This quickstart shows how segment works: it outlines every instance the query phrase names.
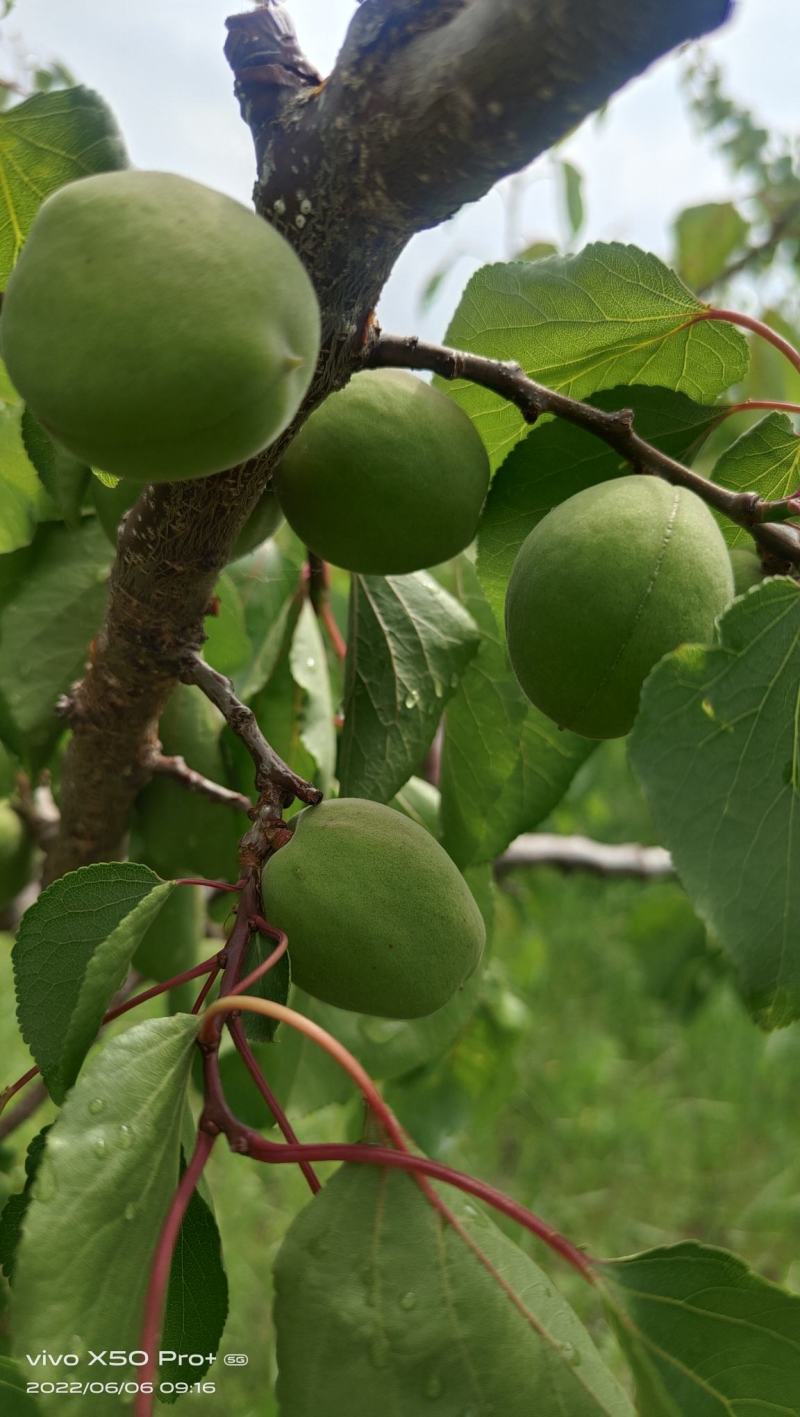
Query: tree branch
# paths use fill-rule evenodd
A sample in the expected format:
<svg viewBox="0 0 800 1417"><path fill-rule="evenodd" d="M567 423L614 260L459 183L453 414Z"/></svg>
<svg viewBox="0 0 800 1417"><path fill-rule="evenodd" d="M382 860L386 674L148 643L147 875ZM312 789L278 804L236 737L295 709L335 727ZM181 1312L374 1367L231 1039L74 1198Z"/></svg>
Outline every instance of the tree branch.
<svg viewBox="0 0 800 1417"><path fill-rule="evenodd" d="M287 806L295 797L306 803L317 804L322 800L322 792L295 773L273 749L262 734L253 711L236 697L230 680L215 670L198 655L194 654L187 657L181 672L182 682L196 685L222 713L231 729L243 742L254 762L256 787L262 796L272 788L276 789L283 800L281 805Z"/></svg>
<svg viewBox="0 0 800 1417"><path fill-rule="evenodd" d="M188 790L204 796L213 801L248 812L252 809L252 802L244 795L212 781L190 767L180 755L165 755L157 752L152 758L150 766L154 775L167 776L178 782Z"/></svg>
<svg viewBox="0 0 800 1417"><path fill-rule="evenodd" d="M787 514L798 515L785 501L773 503L760 498L756 492L737 492L710 481L643 440L634 430L631 409L607 412L544 387L528 377L519 365L419 341L416 337L378 336L364 362L368 367L401 367L432 371L449 380L468 379L512 401L531 425L542 414L554 414L594 435L628 461L635 470L658 475L673 484L687 488L737 524L748 530L760 546L791 564L800 564L800 534L792 527L764 522L773 509L779 520Z"/></svg>
<svg viewBox="0 0 800 1417"><path fill-rule="evenodd" d="M308 396L293 427L261 457L212 478L148 487L127 516L120 534L105 622L97 634L85 677L73 692L72 737L61 768L61 831L46 864L46 880L83 864L120 855L134 798L149 779L159 718L189 652L203 645L203 618L219 571L288 442L305 416L358 366L374 306L396 259L413 233L436 223L544 150L661 54L723 22L730 8L724 0L564 0L558 5L532 0L365 0L352 20L337 66L325 86L302 55L286 11L269 4L230 20L227 47L243 112L253 132L257 158L256 208L297 248L315 285L322 314L322 356Z"/></svg>
<svg viewBox="0 0 800 1417"><path fill-rule="evenodd" d="M670 853L661 847L646 847L636 843L614 844L602 843L580 835L566 836L549 833L528 833L516 838L494 864L495 873L502 875L513 869L549 866L565 871L582 871L606 877L621 876L652 880L673 877L674 869Z"/></svg>

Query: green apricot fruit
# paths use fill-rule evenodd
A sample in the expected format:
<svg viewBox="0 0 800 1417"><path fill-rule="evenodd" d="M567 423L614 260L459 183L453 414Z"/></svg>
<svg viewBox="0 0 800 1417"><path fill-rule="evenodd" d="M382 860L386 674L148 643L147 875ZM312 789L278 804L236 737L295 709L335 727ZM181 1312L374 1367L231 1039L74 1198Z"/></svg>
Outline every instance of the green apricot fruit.
<svg viewBox="0 0 800 1417"><path fill-rule="evenodd" d="M555 507L528 535L514 563L506 596L506 622L509 656L518 681L531 702L560 726L591 738L612 738L626 734L634 723L643 681L658 659L685 641L710 641L716 620L733 597L733 579L727 547L710 511L696 495L652 476L632 475L591 486Z"/></svg>
<svg viewBox="0 0 800 1417"><path fill-rule="evenodd" d="M33 857L33 846L22 819L8 802L0 802L0 910L11 904L30 879Z"/></svg>
<svg viewBox="0 0 800 1417"><path fill-rule="evenodd" d="M119 522L142 492L142 485L122 478L115 487L110 487L93 476L90 487L90 494L100 523L112 545L116 547ZM275 533L284 519L275 493L270 486L265 490L238 537L231 555L232 560L246 555Z"/></svg>
<svg viewBox="0 0 800 1417"><path fill-rule="evenodd" d="M294 531L319 556L345 569L370 574L401 574L449 560L473 540L489 481L489 464L482 441L465 413L446 395L403 370L377 370L357 373L346 387L327 398L300 429L278 466L275 483L283 512Z"/></svg>
<svg viewBox="0 0 800 1417"><path fill-rule="evenodd" d="M161 982L165 981L192 967L197 962L197 946L205 931L205 910L202 889L182 886L174 889L142 939L133 957L132 964L145 977ZM201 982L195 988L195 996ZM213 945L208 954L213 954Z"/></svg>
<svg viewBox="0 0 800 1417"><path fill-rule="evenodd" d="M310 995L338 1007L382 1017L408 1019L430 1014L444 1005L476 969L486 940L483 919L464 879L444 850L425 829L388 806L361 799L330 800L299 813L292 839L269 860L262 875L267 918L288 934L293 981Z"/></svg>
<svg viewBox="0 0 800 1417"><path fill-rule="evenodd" d="M163 172L113 171L85 178L60 187L40 207L5 292L0 327L0 346L13 384L52 437L89 465L140 482L179 480L217 473L257 453L277 438L295 414L311 380L319 347L319 311L310 279L289 244L263 220L231 198L184 178Z"/></svg>
<svg viewBox="0 0 800 1417"><path fill-rule="evenodd" d="M138 838L136 855L165 879L193 876L234 881L239 877L237 844L249 824L244 814L187 790L183 785L164 777L155 777L138 797L134 827ZM224 722L221 714L196 687L179 684L168 703L158 728L164 753L182 755L189 766L214 781L226 784L226 771L220 747L220 735Z"/></svg>
<svg viewBox="0 0 800 1417"><path fill-rule="evenodd" d="M733 548L729 551L732 568L735 592L737 596L744 594L750 587L760 584L764 578L764 573L760 557L753 549L745 546Z"/></svg>

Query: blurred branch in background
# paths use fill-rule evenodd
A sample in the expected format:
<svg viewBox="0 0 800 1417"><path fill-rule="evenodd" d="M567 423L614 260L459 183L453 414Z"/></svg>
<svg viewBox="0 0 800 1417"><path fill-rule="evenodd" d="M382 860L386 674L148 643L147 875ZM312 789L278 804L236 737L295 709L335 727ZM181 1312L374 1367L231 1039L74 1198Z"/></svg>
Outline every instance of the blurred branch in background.
<svg viewBox="0 0 800 1417"><path fill-rule="evenodd" d="M551 833L526 833L515 839L495 864L495 873L500 876L515 868L550 866L565 872L580 871L606 877L621 876L656 880L673 877L674 869L670 853L662 847L642 845L638 843L608 844L579 835L567 836Z"/></svg>

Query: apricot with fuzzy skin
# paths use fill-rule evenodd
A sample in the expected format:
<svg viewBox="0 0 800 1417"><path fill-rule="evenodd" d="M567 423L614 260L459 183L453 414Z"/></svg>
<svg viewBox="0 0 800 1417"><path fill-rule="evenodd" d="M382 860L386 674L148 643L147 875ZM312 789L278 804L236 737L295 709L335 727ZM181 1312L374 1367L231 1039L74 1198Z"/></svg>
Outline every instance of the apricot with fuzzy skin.
<svg viewBox="0 0 800 1417"><path fill-rule="evenodd" d="M310 382L319 346L319 311L311 282L288 242L251 211L225 195L184 178L163 172L117 171L89 177L60 187L39 209L5 293L0 324L0 343L12 382L50 435L79 459L99 469L140 482L180 480L213 474L248 458L275 440L295 415Z"/></svg>
<svg viewBox="0 0 800 1417"><path fill-rule="evenodd" d="M506 623L510 660L521 686L531 702L560 726L591 738L611 738L627 734L637 714L641 685L656 661L683 642L710 642L716 620L733 597L733 579L727 547L710 511L697 495L652 476L631 475L592 486L555 507L529 534L514 563L506 598Z"/></svg>
<svg viewBox="0 0 800 1417"><path fill-rule="evenodd" d="M485 942L485 923L466 883L448 855L426 830L392 808L362 799L338 799L304 810L298 817L293 838L268 861L263 874L265 909L269 920L287 933L293 978L308 994L339 1007L382 1017L413 1019L431 1013L445 1004L477 967Z"/></svg>
<svg viewBox="0 0 800 1417"><path fill-rule="evenodd" d="M284 514L297 535L322 558L351 571L385 575L412 572L450 559L472 542L488 486L489 466L483 443L466 414L445 394L403 370L376 370L357 373L345 388L329 396L302 426L277 467L276 488Z"/></svg>

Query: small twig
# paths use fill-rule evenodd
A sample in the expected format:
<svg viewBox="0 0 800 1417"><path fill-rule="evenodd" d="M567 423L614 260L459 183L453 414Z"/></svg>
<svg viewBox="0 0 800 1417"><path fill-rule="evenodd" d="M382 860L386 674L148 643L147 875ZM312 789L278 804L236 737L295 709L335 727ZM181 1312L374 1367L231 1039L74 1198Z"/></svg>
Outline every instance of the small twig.
<svg viewBox="0 0 800 1417"><path fill-rule="evenodd" d="M293 1145L300 1145L299 1140L286 1114L268 1084L248 1043L241 1021L234 1017L229 1021L229 1029L235 1045L254 1083L265 1102L286 1141ZM321 1190L321 1184L311 1164L305 1159L298 1164L313 1195Z"/></svg>
<svg viewBox="0 0 800 1417"><path fill-rule="evenodd" d="M231 806L248 813L252 810L253 803L245 795L212 781L190 767L181 755L165 755L161 753L153 753L149 760L149 766L154 775L166 776L178 782L188 790L202 795L221 804Z"/></svg>
<svg viewBox="0 0 800 1417"><path fill-rule="evenodd" d="M606 877L621 876L649 879L662 879L674 876L674 866L669 852L661 847L647 847L637 843L609 844L596 841L580 835L569 836L547 833L528 833L516 838L495 862L494 869L500 875L514 868L551 866L564 871L582 871Z"/></svg>
<svg viewBox="0 0 800 1417"><path fill-rule="evenodd" d="M800 200L789 204L773 221L764 239L757 244L747 247L743 253L710 281L694 290L697 295L704 296L711 290L725 284L763 257L773 253L791 224L800 213Z"/></svg>
<svg viewBox="0 0 800 1417"><path fill-rule="evenodd" d="M634 430L631 409L607 412L549 389L529 378L519 365L420 341L415 337L380 336L368 352L365 362L368 367L404 367L435 372L448 380L467 379L493 391L513 403L531 425L543 414L553 414L599 438L640 472L651 473L695 493L707 503L750 532L760 545L791 564L800 564L800 539L795 528L762 522L763 515L774 514L779 522L787 502L766 502L754 492L737 492L712 482L673 459L644 440ZM724 318L720 313L706 318Z"/></svg>
<svg viewBox="0 0 800 1417"><path fill-rule="evenodd" d="M186 658L180 678L183 682L197 685L222 713L231 729L242 741L253 759L256 769L255 784L260 794L267 794L272 789L277 789L284 807L295 798L310 804L318 804L322 799L322 792L295 773L274 750L262 734L252 710L237 698L230 680L212 668L195 652Z"/></svg>

